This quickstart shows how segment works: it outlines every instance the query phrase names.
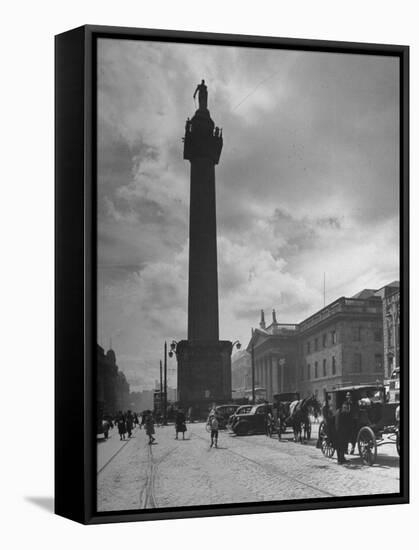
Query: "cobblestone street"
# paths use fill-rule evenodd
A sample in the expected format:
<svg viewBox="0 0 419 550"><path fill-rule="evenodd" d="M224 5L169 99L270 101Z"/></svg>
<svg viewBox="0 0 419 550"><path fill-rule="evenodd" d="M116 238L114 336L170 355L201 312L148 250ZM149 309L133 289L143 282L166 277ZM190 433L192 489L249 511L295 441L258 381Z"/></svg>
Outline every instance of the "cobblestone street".
<svg viewBox="0 0 419 550"><path fill-rule="evenodd" d="M349 463L343 466L337 465L336 458L328 459L314 446L316 435L314 431L311 444L293 443L291 434L287 434L282 441L262 435L239 437L221 431L218 448L209 448L209 436L203 423L188 424L185 440L175 440L173 426L156 428L156 444L149 446L144 431L137 429L129 442L120 441L116 429L111 431L109 440L98 443L98 511L125 510L152 508L312 498L365 495L399 492L399 459L394 445L384 445L378 449L377 463L371 467L362 465L358 456L347 456Z"/></svg>

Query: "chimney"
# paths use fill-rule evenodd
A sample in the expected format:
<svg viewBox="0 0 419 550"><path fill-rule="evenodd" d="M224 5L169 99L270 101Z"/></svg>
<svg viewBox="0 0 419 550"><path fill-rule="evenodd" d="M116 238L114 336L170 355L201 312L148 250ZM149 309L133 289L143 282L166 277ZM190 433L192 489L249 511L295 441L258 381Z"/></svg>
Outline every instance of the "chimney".
<svg viewBox="0 0 419 550"><path fill-rule="evenodd" d="M276 313L274 308L272 311L272 322L275 326L277 324Z"/></svg>

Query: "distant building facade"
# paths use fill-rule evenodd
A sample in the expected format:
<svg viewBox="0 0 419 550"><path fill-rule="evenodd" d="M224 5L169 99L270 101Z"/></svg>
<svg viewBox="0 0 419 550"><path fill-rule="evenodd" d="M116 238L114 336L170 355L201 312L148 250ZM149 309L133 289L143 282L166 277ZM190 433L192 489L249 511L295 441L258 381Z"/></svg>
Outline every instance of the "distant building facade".
<svg viewBox="0 0 419 550"><path fill-rule="evenodd" d="M251 379L251 357L249 353L245 350L241 350L232 356L232 379L233 399L237 396L234 394L240 391L242 392L246 389L251 389L252 380ZM241 393L239 397L242 397Z"/></svg>
<svg viewBox="0 0 419 550"><path fill-rule="evenodd" d="M145 410L152 410L153 406L154 390L144 390L142 391L130 392L130 403L132 407L132 410L139 413Z"/></svg>
<svg viewBox="0 0 419 550"><path fill-rule="evenodd" d="M399 282L396 281L388 285L377 291L377 295L381 297L383 302L383 332L384 354L384 375L386 379L390 378L393 372L401 368L400 361L400 291Z"/></svg>
<svg viewBox="0 0 419 550"><path fill-rule="evenodd" d="M98 418L104 415L114 416L119 410L126 410L130 408L130 390L129 385L123 372L119 370L116 361L116 357L113 350L108 350L105 355L104 349L97 344L97 379L96 383L97 399L97 414Z"/></svg>
<svg viewBox="0 0 419 550"><path fill-rule="evenodd" d="M255 378L255 385L258 390L266 395L266 399L271 400L274 394L289 391L295 391L298 384L296 376L298 361L298 325L277 323L275 311L272 312L272 323L266 327L263 309L259 328L252 331L252 336L247 351L254 356Z"/></svg>
<svg viewBox="0 0 419 550"><path fill-rule="evenodd" d="M388 373L399 361L399 309L396 289L390 285L378 291L373 289L365 289L351 298L341 297L298 324L282 324L277 322L275 310L272 314L272 323L266 327L264 312L262 310L259 328L253 330L247 351L254 356L255 372L255 385L266 390L266 398L270 401L276 393L297 392L303 397L312 394L316 395L319 400L323 399L324 392L345 385L383 383Z"/></svg>
<svg viewBox="0 0 419 550"><path fill-rule="evenodd" d="M298 348L299 352L299 364L297 376L299 390L302 395L313 394L322 401L324 392L343 385L372 384L378 381L382 383L384 378L383 351L382 300L371 291L365 291L355 297L349 298L344 297L340 298L299 324Z"/></svg>

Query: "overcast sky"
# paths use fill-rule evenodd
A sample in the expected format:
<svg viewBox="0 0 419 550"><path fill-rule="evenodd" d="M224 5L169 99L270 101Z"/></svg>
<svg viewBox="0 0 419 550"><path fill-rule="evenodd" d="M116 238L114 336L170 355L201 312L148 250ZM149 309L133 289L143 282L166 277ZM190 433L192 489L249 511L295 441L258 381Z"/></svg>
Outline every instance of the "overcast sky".
<svg viewBox="0 0 419 550"><path fill-rule="evenodd" d="M215 124L223 128L224 146L216 174L220 327L220 339L239 340L247 346L251 328L258 325L262 307L270 324L272 307L276 309L278 322L299 322L323 306L323 273L326 273L326 304L343 295L350 296L364 288L377 288L399 278L398 243L399 175L398 62L397 58L118 40L99 39L98 56L98 340L107 350L110 341L133 389L150 389L157 378L164 340L186 339L188 266L189 162L183 160L183 137L185 121L196 110L192 96L197 83L204 79L208 87L210 112ZM175 359L169 360L169 384L175 385Z"/></svg>

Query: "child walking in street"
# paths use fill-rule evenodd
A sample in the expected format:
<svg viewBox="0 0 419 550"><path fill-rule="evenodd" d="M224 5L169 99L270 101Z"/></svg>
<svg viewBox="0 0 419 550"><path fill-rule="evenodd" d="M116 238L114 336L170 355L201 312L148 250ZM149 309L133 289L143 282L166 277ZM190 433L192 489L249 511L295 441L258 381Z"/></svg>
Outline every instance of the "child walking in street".
<svg viewBox="0 0 419 550"><path fill-rule="evenodd" d="M218 433L219 425L217 417L214 415L209 417L209 423L211 430L211 442L210 447L216 446L214 447L217 448L218 442Z"/></svg>

